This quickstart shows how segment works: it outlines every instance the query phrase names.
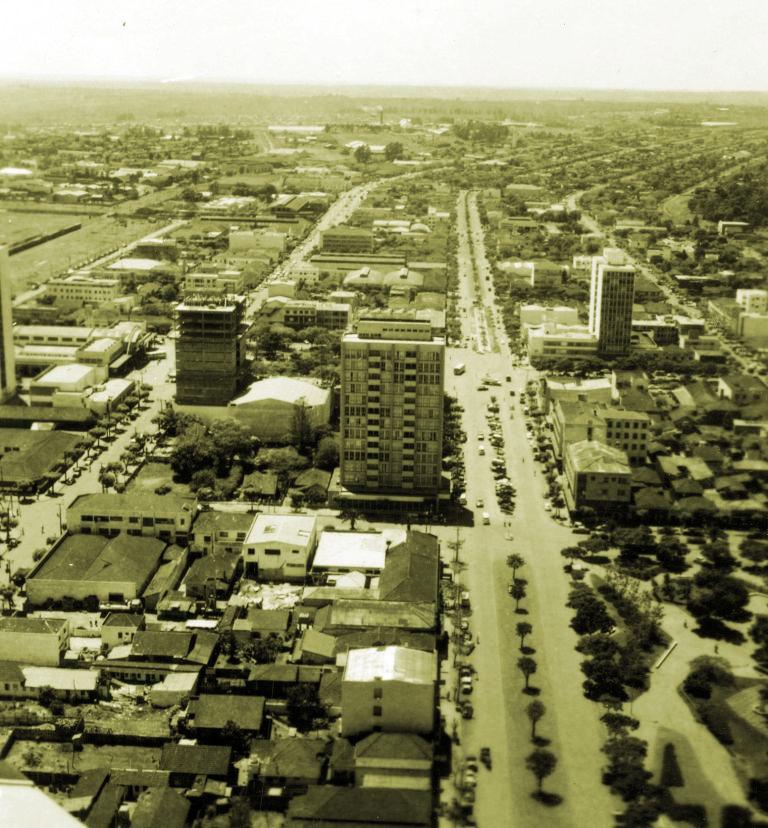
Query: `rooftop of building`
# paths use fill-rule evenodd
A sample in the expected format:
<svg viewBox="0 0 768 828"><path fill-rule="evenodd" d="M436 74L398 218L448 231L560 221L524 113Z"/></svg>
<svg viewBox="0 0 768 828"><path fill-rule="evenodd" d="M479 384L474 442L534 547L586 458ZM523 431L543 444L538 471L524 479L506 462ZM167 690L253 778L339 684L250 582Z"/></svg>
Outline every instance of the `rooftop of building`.
<svg viewBox="0 0 768 828"><path fill-rule="evenodd" d="M94 376L94 366L77 363L68 363L70 364L54 365L34 381L34 384L40 386L57 386L81 382Z"/></svg>
<svg viewBox="0 0 768 828"><path fill-rule="evenodd" d="M8 617L4 616L0 618L0 632L5 632L17 634L53 634L58 635L63 627L68 627L68 622L66 618L34 617Z"/></svg>
<svg viewBox="0 0 768 828"><path fill-rule="evenodd" d="M212 694L203 694L189 702L188 715L191 719L190 724L196 728L219 730L223 729L229 721L236 722L238 726L247 731L259 731L263 724L265 700L262 696L244 695Z"/></svg>
<svg viewBox="0 0 768 828"><path fill-rule="evenodd" d="M384 568L388 549L393 539L383 533L323 531L314 556L313 568L318 569L375 569L380 570Z"/></svg>
<svg viewBox="0 0 768 828"><path fill-rule="evenodd" d="M149 492L136 491L120 493L90 493L77 496L70 505L70 509L76 508L81 511L88 510L94 514L102 514L118 512L137 513L147 517L158 515L165 516L182 512L193 513L195 506L195 498L172 493L159 497Z"/></svg>
<svg viewBox="0 0 768 828"><path fill-rule="evenodd" d="M380 647L350 650L348 654L344 674L344 681L359 682L388 681L396 681L414 684L433 684L436 677L436 654L397 646Z"/></svg>
<svg viewBox="0 0 768 828"><path fill-rule="evenodd" d="M248 534L244 543L248 545L275 542L302 547L308 546L316 526L317 518L313 516L283 514L267 515L262 514L257 516Z"/></svg>
<svg viewBox="0 0 768 828"><path fill-rule="evenodd" d="M104 621L101 627L131 628L138 629L143 625L144 621L143 615L137 613L117 612L110 612Z"/></svg>
<svg viewBox="0 0 768 828"><path fill-rule="evenodd" d="M193 527L195 533L206 532L232 531L239 532L248 531L254 522L255 516L251 512L229 511L221 511L213 509L206 509L198 514Z"/></svg>
<svg viewBox="0 0 768 828"><path fill-rule="evenodd" d="M149 271L169 266L167 262L148 258L135 258L127 257L119 260L108 266L108 269L117 271L124 270Z"/></svg>
<svg viewBox="0 0 768 828"><path fill-rule="evenodd" d="M629 476L631 472L627 454L622 450L608 446L597 440L582 440L568 445L566 450L575 469L579 472L611 474L624 474Z"/></svg>
<svg viewBox="0 0 768 828"><path fill-rule="evenodd" d="M32 576L31 580L51 580L105 582L125 582L134 584L139 589L149 580L160 562L166 543L154 538L127 535L122 533L111 539L100 535L75 535L67 533L60 542Z"/></svg>
<svg viewBox="0 0 768 828"><path fill-rule="evenodd" d="M329 389L319 387L315 382L291 377L270 377L251 384L245 393L231 402L230 405L237 406L273 400L295 404L303 402L310 406L324 405L327 401L330 393Z"/></svg>

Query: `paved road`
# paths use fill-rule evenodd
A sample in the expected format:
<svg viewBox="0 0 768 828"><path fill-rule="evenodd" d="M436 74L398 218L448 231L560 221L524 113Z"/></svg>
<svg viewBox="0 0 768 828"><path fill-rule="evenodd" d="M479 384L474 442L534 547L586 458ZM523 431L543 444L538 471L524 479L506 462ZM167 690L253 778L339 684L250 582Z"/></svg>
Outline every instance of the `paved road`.
<svg viewBox="0 0 768 828"><path fill-rule="evenodd" d="M569 586L559 549L575 541L570 529L556 522L544 508L544 480L532 457L518 400L531 369L515 367L502 334L496 351L480 353L482 334L471 310L475 301L489 312L482 317L501 330L490 284L483 277L473 284L472 272L483 273L484 253L481 234L470 251L466 238L464 211L459 209L459 300L466 313L462 316L464 337L474 343L474 348L449 349L448 366L464 361L468 370L459 378L449 374L448 389L465 405L464 426L468 436L465 452L469 504L481 497L490 516L490 526L478 525L463 533L462 558L468 563L461 580L469 588L473 603L471 627L480 642L470 658L479 675L474 695L476 715L472 721L458 720L461 743L456 754L477 753L482 745L492 747L494 770L481 773L475 812L480 826L611 826L614 801L600 780L602 729L597 719L601 708L585 700L581 692L580 656L573 650L577 638L568 626L572 612L565 607ZM560 763L544 788L563 797L563 804L555 809L542 806L529 796L535 785L523 762L530 751L529 724L524 711L531 698L522 693L523 680L516 666L519 650L514 628L519 620L528 620L535 628L529 643L539 668L532 681L548 711L538 730L548 740ZM476 449L478 434L487 434L485 407L492 392L500 405L509 476L518 493L515 516L506 516L496 507L488 454L481 456ZM519 576L528 580L529 597L522 603L528 614L516 615L506 587L511 575L504 561L512 550L523 555L529 563ZM489 392L477 392L478 379L487 373L503 383ZM468 220L473 229L480 227L473 198L469 200ZM438 530L447 542L455 533Z"/></svg>

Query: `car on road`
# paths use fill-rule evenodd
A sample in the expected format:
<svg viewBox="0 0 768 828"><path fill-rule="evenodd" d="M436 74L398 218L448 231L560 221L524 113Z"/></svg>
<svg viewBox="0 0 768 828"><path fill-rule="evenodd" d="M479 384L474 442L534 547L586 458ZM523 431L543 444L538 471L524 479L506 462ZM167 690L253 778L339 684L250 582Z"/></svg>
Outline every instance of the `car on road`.
<svg viewBox="0 0 768 828"><path fill-rule="evenodd" d="M544 506L545 511L550 512L552 509L552 507L550 503L545 501Z"/></svg>
<svg viewBox="0 0 768 828"><path fill-rule="evenodd" d="M477 438L478 442L482 443L484 441L485 437L483 433L479 433L477 436Z"/></svg>
<svg viewBox="0 0 768 828"><path fill-rule="evenodd" d="M487 512L483 512L482 515L482 522L485 526L490 524L490 514Z"/></svg>
<svg viewBox="0 0 768 828"><path fill-rule="evenodd" d="M472 704L468 702L464 702L461 706L461 714L462 718L467 719L472 719L474 711Z"/></svg>
<svg viewBox="0 0 768 828"><path fill-rule="evenodd" d="M483 498L477 498L475 505L476 505L476 508L480 508L480 509L484 506L484 502Z"/></svg>
<svg viewBox="0 0 768 828"><path fill-rule="evenodd" d="M480 755L480 760L485 767L489 770L492 768L492 760L491 751L490 747L485 746L481 748Z"/></svg>

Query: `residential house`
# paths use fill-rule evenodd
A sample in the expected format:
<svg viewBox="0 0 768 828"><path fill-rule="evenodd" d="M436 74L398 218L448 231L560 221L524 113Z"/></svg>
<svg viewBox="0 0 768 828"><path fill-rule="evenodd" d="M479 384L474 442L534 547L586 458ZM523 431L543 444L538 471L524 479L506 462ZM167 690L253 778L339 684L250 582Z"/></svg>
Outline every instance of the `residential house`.
<svg viewBox="0 0 768 828"><path fill-rule="evenodd" d="M212 600L216 599L225 600L230 594L241 569L241 554L237 551L223 551L209 553L195 559L188 570L182 582L182 588L188 597L200 600Z"/></svg>
<svg viewBox="0 0 768 828"><path fill-rule="evenodd" d="M285 796L294 796L305 793L310 786L319 784L323 778L328 759L327 740L295 737L272 740L260 739L252 740L250 749L251 769L261 788L281 788Z"/></svg>
<svg viewBox="0 0 768 828"><path fill-rule="evenodd" d="M360 788L391 788L427 791L431 790L432 780L433 748L430 742L422 737L412 733L394 733L374 732L357 743L354 748L355 783Z"/></svg>
<svg viewBox="0 0 768 828"><path fill-rule="evenodd" d="M140 794L131 815L130 828L185 828L188 824L189 812L191 808L191 801L172 788L160 787L151 787Z"/></svg>
<svg viewBox="0 0 768 828"><path fill-rule="evenodd" d="M243 543L254 521L254 515L250 513L223 511L207 509L199 513L193 525L190 547L193 552L218 553L234 553L241 554Z"/></svg>
<svg viewBox="0 0 768 828"><path fill-rule="evenodd" d="M101 639L102 645L110 649L119 645L130 644L138 631L144 629L145 623L144 616L138 613L118 612L110 612L102 624L101 631Z"/></svg>
<svg viewBox="0 0 768 828"><path fill-rule="evenodd" d="M231 748L227 746L209 745L197 745L168 743L163 746L160 761L160 769L170 772L169 781L171 787L177 787L188 788L195 784L196 778L201 776L214 779L227 780L230 774Z"/></svg>
<svg viewBox="0 0 768 828"><path fill-rule="evenodd" d="M0 661L0 698L7 699L14 699L27 697L24 674L18 663L7 661Z"/></svg>
<svg viewBox="0 0 768 828"><path fill-rule="evenodd" d="M30 666L23 666L21 669L24 676L24 686L28 694L34 697L39 695L45 689L50 689L55 698L71 703L92 702L96 701L101 672L95 669L87 670L76 668L72 669L56 667Z"/></svg>
<svg viewBox="0 0 768 828"><path fill-rule="evenodd" d="M218 742L227 737L221 733L229 722L233 722L248 736L258 735L264 732L265 724L264 711L265 697L248 695L224 695L203 694L190 701L184 717L184 726L187 732L207 742Z"/></svg>
<svg viewBox="0 0 768 828"><path fill-rule="evenodd" d="M407 790L324 786L311 786L306 794L293 798L289 806L285 828L307 828L320 825L324 828L369 828L374 824L394 828L402 826L429 826L433 824L432 792Z"/></svg>
<svg viewBox="0 0 768 828"><path fill-rule="evenodd" d="M209 632L142 630L137 631L131 644L113 651L108 658L100 662L100 668L123 681L143 682L157 681L172 673L196 673L212 664L218 642L218 634Z"/></svg>

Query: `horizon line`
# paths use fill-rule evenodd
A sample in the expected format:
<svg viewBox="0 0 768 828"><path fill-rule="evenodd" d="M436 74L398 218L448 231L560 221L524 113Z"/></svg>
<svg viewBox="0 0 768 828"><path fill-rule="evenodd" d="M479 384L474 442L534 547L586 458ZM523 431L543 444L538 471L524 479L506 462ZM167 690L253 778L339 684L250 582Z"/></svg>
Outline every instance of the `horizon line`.
<svg viewBox="0 0 768 828"><path fill-rule="evenodd" d="M169 78L110 75L103 76L70 74L64 75L0 75L0 84L19 83L43 85L81 83L104 85L133 84L146 84L167 87L218 85L256 86L267 87L306 87L318 89L339 90L368 88L387 89L435 89L502 92L555 92L578 93L589 92L612 93L668 93L698 95L726 94L735 95L753 95L768 94L768 87L760 89L736 88L697 88L641 86L629 86L617 87L553 85L509 86L477 83L459 84L443 82L431 82L333 81L265 80L213 77L187 77Z"/></svg>

